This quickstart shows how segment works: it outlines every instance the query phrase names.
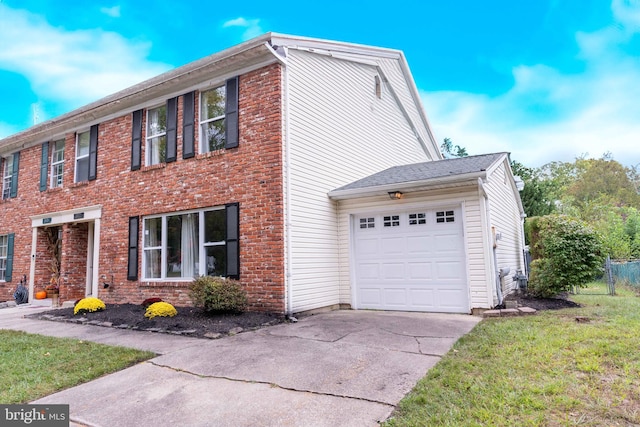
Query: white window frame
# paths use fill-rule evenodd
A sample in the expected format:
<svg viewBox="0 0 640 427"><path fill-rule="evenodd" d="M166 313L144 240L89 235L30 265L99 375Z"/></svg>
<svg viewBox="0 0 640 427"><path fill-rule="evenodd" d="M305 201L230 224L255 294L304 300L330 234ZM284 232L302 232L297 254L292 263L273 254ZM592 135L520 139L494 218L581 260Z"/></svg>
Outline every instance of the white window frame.
<svg viewBox="0 0 640 427"><path fill-rule="evenodd" d="M200 117L199 126L199 149L200 153L206 153L210 151L208 142L206 138L206 133L204 127L213 122L220 121L224 121L226 116L226 112L219 116L202 120L203 116L202 112L204 111L203 104L204 94L211 91L215 91L221 88L225 89L225 94L224 101L226 105L227 94L226 91L226 85L222 84L205 90L200 91L199 98L199 119ZM221 149L225 147L220 147L217 149Z"/></svg>
<svg viewBox="0 0 640 427"><path fill-rule="evenodd" d="M57 188L63 186L64 166L64 159L65 141L63 138L52 143L51 163L50 178L50 188Z"/></svg>
<svg viewBox="0 0 640 427"><path fill-rule="evenodd" d="M11 154L3 158L3 178L2 195L2 199L6 199L10 198L10 195L12 182L13 170L14 156L15 155Z"/></svg>
<svg viewBox="0 0 640 427"><path fill-rule="evenodd" d="M159 158L157 162L153 162L153 156L152 144L155 138L160 143L161 138L164 137L165 139L165 150L166 148L166 127L167 123L165 121L165 130L156 133L152 133L153 129L151 126L151 113L156 110L165 107L165 117L166 115L166 104L162 104L151 108L148 108L146 112L145 147L145 165L149 166L164 163L166 159Z"/></svg>
<svg viewBox="0 0 640 427"><path fill-rule="evenodd" d="M205 213L215 211L225 211L225 206L217 206L203 209L173 212L157 215L146 216L142 218L142 280L147 282L170 281L192 281L194 277L169 277L167 274L167 259L168 253L167 242L168 238L167 227L168 217L185 215L190 214L198 214L198 258L200 260L196 275L201 276L207 275L207 263L201 260L206 260L206 249L209 247L226 246L226 240L211 242L205 242ZM146 241L145 237L147 234L147 220L161 218L161 238L160 245L145 247ZM147 261L146 252L156 250L161 250L160 263L160 277L156 278L150 277L146 277L147 269Z"/></svg>
<svg viewBox="0 0 640 427"><path fill-rule="evenodd" d="M8 235L0 235L0 282L4 282L6 279L6 273L8 253Z"/></svg>
<svg viewBox="0 0 640 427"><path fill-rule="evenodd" d="M75 153L74 183L85 181L89 178L87 177L79 180L78 173L78 169L79 171L78 165L82 160L86 159L87 163L87 171L89 166L88 166L91 147L90 134L90 129L83 132L77 132L76 136ZM88 141L87 149L87 153L83 155L78 155L79 151L81 135L87 134L87 143Z"/></svg>

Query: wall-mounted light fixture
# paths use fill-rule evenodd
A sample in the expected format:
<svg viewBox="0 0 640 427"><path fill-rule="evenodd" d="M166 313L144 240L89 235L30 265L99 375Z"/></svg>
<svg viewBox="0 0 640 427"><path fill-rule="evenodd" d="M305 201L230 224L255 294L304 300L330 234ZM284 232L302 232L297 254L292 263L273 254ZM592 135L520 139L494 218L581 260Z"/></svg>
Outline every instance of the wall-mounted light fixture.
<svg viewBox="0 0 640 427"><path fill-rule="evenodd" d="M403 195L403 193L399 191L391 191L393 192L388 192L390 199L395 200L401 199Z"/></svg>

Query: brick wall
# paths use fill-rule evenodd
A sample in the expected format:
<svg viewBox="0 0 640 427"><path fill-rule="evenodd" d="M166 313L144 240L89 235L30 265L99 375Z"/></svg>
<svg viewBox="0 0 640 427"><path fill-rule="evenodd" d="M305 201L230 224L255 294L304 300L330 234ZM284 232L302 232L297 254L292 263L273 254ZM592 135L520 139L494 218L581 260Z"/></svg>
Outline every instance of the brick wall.
<svg viewBox="0 0 640 427"><path fill-rule="evenodd" d="M31 216L102 204L99 263L97 267L99 276L113 277L113 284L106 290L99 286L99 297L109 303L139 302L155 295L181 307L191 303L187 295L188 283L127 281L128 221L129 216L141 216L217 206L235 202L240 203L240 242L241 282L249 293L252 310L284 312L284 258L281 83L281 69L277 63L240 76L239 83L239 103L240 143L238 148L198 155L194 158L182 160L182 123L183 97L178 99L178 161L130 171L132 124L131 113L100 123L96 181L74 183L75 133L66 134L64 179L62 188L39 192L40 145L21 151L19 174L18 198L0 201L0 234L15 233L13 282L0 284L0 301L10 299L22 274L29 274L31 247ZM74 283L83 284L77 289L70 289L66 299L73 299L83 289L86 266L86 227L66 224L65 238L77 245L85 238L84 249L78 247L78 253L84 256L64 261L63 274L74 266ZM36 265L38 272L42 267L39 256ZM64 250L68 250L67 242L63 240ZM198 142L198 130L196 126L196 146ZM198 110L196 93L196 124ZM141 245L138 256L142 259ZM65 253L71 257L75 251Z"/></svg>

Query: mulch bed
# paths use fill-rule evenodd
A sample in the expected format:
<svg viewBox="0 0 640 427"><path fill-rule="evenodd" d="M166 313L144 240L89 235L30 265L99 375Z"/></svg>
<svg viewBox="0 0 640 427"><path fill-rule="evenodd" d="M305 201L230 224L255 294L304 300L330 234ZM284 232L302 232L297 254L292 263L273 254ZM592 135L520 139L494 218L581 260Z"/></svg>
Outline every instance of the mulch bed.
<svg viewBox="0 0 640 427"><path fill-rule="evenodd" d="M516 292L505 297L505 301L516 301L519 307L529 307L538 310L552 310L581 307L581 305L568 299L568 294L563 294L555 298L537 298L527 294L518 293Z"/></svg>
<svg viewBox="0 0 640 427"><path fill-rule="evenodd" d="M213 339L228 335L233 335L243 331L252 330L281 323L285 321L282 315L271 313L253 312L217 314L208 314L200 309L189 307L176 307L179 315L172 317L157 317L150 319L144 317L145 310L141 305L129 304L107 304L105 311L74 315L73 308L56 309L28 316L40 319L85 324L126 329L142 330L203 338Z"/></svg>
<svg viewBox="0 0 640 427"><path fill-rule="evenodd" d="M144 317L145 310L141 305L129 304L107 304L106 310L82 315L73 315L73 308L65 308L52 310L35 314L28 316L46 320L68 322L118 328L150 331L155 332L214 339L229 335L234 335L243 331L253 330L281 323L287 321L282 315L271 313L253 312L218 314L209 314L200 309L191 307L177 307L178 315L174 317L156 317L150 320ZM553 310L580 307L580 305L568 299L566 294L556 298L537 298L526 294L514 293L505 297L505 301L517 301L519 307L528 307L538 310Z"/></svg>

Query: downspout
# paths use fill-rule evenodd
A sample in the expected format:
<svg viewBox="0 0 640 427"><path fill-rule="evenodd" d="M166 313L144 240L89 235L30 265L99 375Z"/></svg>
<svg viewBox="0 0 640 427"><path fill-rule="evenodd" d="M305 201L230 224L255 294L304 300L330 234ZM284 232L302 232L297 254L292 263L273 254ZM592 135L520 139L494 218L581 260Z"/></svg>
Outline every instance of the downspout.
<svg viewBox="0 0 640 427"><path fill-rule="evenodd" d="M498 301L498 305L501 305L503 302L503 298L501 286L501 281L502 275L500 269L496 266L498 266L497 259L497 236L496 231L494 225L491 228L492 233L493 245L493 252L494 264L496 268L495 272L496 278L496 289Z"/></svg>
<svg viewBox="0 0 640 427"><path fill-rule="evenodd" d="M289 92L289 87L287 63L286 59L287 55L287 47L280 47L277 51L267 42L267 46L282 65L283 74L282 75L282 113L284 117L283 142L284 148L284 167L285 207L285 222L284 226L285 238L285 315L289 318L292 314L293 307L292 276L292 257L291 253L292 249L291 222L291 181L290 158L289 123L289 110L288 106ZM282 55L280 49L283 49Z"/></svg>

